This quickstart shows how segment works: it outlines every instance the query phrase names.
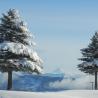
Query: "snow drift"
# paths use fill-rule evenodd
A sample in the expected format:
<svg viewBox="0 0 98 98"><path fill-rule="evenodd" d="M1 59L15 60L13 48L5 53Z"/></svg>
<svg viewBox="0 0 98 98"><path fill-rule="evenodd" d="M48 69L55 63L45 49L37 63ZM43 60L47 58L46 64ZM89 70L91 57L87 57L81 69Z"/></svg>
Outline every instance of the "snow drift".
<svg viewBox="0 0 98 98"><path fill-rule="evenodd" d="M68 90L70 91L57 92L53 93L55 92L50 92L52 93L48 92L41 93L35 92L26 92L12 91L0 91L0 98L98 98L98 91L93 91L95 90L91 91L93 90Z"/></svg>

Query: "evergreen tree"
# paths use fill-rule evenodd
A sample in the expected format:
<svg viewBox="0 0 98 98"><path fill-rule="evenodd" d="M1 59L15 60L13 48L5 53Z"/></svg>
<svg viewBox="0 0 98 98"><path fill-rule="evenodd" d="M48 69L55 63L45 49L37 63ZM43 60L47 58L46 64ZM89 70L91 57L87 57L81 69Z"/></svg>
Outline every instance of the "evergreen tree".
<svg viewBox="0 0 98 98"><path fill-rule="evenodd" d="M11 89L12 87L12 72L15 71L19 71L30 72L30 73L34 72L38 74L41 73L42 68L41 63L42 65L42 60L40 58L34 50L34 42L32 40L32 34L28 29L26 25L21 19L19 15L17 10L13 9L10 9L5 15L4 13L2 19L1 17L0 30L0 71L3 72L8 72L8 85L7 89Z"/></svg>
<svg viewBox="0 0 98 98"><path fill-rule="evenodd" d="M97 31L93 37L92 36L91 42L88 46L87 48L81 49L82 57L83 58L78 59L82 61L82 63L78 65L79 70L80 70L86 73L93 74L91 75L95 74L95 89L97 89L97 79L98 65L98 33Z"/></svg>

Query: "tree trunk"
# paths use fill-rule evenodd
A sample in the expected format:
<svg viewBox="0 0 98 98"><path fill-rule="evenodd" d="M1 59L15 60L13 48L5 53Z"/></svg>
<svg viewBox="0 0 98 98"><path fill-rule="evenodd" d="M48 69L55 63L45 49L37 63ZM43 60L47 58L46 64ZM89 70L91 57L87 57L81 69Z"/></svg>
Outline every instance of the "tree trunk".
<svg viewBox="0 0 98 98"><path fill-rule="evenodd" d="M97 90L97 71L95 71L95 90Z"/></svg>
<svg viewBox="0 0 98 98"><path fill-rule="evenodd" d="M7 90L11 90L12 88L12 70L10 70L12 69L8 70L8 81Z"/></svg>

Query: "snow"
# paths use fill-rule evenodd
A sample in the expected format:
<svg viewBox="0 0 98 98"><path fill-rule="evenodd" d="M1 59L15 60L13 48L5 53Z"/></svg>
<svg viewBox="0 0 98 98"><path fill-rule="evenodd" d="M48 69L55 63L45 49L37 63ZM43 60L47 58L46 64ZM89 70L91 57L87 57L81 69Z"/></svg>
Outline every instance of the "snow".
<svg viewBox="0 0 98 98"><path fill-rule="evenodd" d="M68 90L61 92L26 92L12 91L5 91L1 90L0 93L0 98L98 98L98 91L96 90L97 91L93 90L70 90L66 91Z"/></svg>
<svg viewBox="0 0 98 98"><path fill-rule="evenodd" d="M94 64L98 66L98 59L94 59Z"/></svg>
<svg viewBox="0 0 98 98"><path fill-rule="evenodd" d="M29 67L33 69L31 70L35 70L35 69L39 72L41 73L42 71L42 66L40 66L42 63L42 61L35 51L32 49L31 48L31 47L23 45L24 44L18 43L17 43L5 41L6 42L1 43L0 46L0 55L5 55L7 51L8 52L15 53L15 54L28 56L34 60L34 62L31 61L25 58L19 59L18 60L14 59L9 59L8 61L13 64L17 66L18 67L20 65L24 66L28 66Z"/></svg>
<svg viewBox="0 0 98 98"><path fill-rule="evenodd" d="M15 60L9 60L10 62L11 63L17 66L17 67L21 65L24 67L26 66L31 68L32 70L36 70L35 69L40 73L42 73L42 67L37 65L36 62L34 62L30 61L25 58L21 59Z"/></svg>
<svg viewBox="0 0 98 98"><path fill-rule="evenodd" d="M9 9L9 11L5 14L3 14L3 16L1 20L1 26L0 24L1 31L0 35L1 39L0 42L1 40L0 47L0 55L1 59L0 60L3 61L5 60L5 56L6 58L6 61L5 64L0 65L1 66L5 65L10 66L10 65L13 66L15 65L15 69L17 66L19 70L19 67L22 71L22 68L26 69L27 67L28 71L40 72L39 73L42 71L42 66L40 66L42 63L42 61L36 52L35 53L34 47L35 43L31 40L33 40L33 35L29 30L26 24L27 23L24 23L19 14L18 10L14 9ZM13 34L10 36L9 36L12 32ZM10 37L12 37L13 40L12 41ZM19 37L20 37L20 39L16 39ZM10 63L9 65L6 63ZM6 34L3 33L7 32L6 33ZM11 56L14 55L13 57ZM16 59L15 57L16 54ZM23 41L22 39L23 37ZM8 57L9 55L9 59ZM7 58L6 56L7 55Z"/></svg>
<svg viewBox="0 0 98 98"><path fill-rule="evenodd" d="M94 65L98 66L98 59L94 59L93 61L89 62L83 62L84 67L91 66L93 67Z"/></svg>
<svg viewBox="0 0 98 98"><path fill-rule="evenodd" d="M93 66L93 62L83 62L84 67L91 66Z"/></svg>
<svg viewBox="0 0 98 98"><path fill-rule="evenodd" d="M8 42L4 42L0 44L0 50L2 50L6 52L7 51L17 54L23 54L27 56L30 56L33 60L38 62L39 66L41 62L42 62L38 55L37 54L34 50L30 49L31 48L23 45L24 44L18 43ZM2 54L2 51L1 52Z"/></svg>

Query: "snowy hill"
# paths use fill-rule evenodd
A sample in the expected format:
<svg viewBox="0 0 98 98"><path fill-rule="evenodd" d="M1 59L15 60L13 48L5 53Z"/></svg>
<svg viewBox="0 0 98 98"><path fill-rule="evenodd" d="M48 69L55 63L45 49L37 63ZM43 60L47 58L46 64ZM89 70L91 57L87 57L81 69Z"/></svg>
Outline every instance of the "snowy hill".
<svg viewBox="0 0 98 98"><path fill-rule="evenodd" d="M92 90L68 90L70 91L57 92L53 93L55 92L44 92L46 93L38 92L40 93L36 92L26 92L12 91L0 91L0 98L98 98L98 91Z"/></svg>

